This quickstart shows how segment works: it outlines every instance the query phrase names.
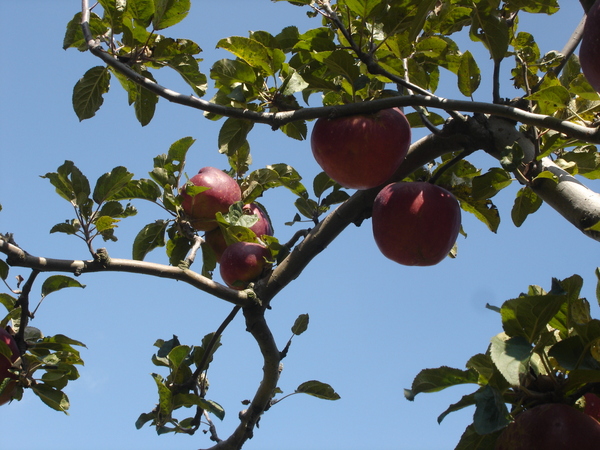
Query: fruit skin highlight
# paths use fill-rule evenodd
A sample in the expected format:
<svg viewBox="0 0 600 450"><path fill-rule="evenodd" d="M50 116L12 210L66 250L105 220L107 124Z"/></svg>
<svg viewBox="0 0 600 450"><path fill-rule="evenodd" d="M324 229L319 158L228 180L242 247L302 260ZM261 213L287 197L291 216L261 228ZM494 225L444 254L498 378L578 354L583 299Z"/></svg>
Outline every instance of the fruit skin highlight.
<svg viewBox="0 0 600 450"><path fill-rule="evenodd" d="M208 187L209 189L203 191L194 196L187 193L184 186L181 193L182 201L182 208L190 220L191 225L197 230L202 231L209 231L216 228L218 225L215 218L216 212L227 213L231 205L236 202L241 201L241 190L238 184L234 179L224 172L214 167L204 167L194 176L190 178L189 182L196 186Z"/></svg>
<svg viewBox="0 0 600 450"><path fill-rule="evenodd" d="M587 17L582 36L581 46L579 52L579 58L582 70L586 78L590 84L596 91L600 92L600 0L597 0L587 13Z"/></svg>
<svg viewBox="0 0 600 450"><path fill-rule="evenodd" d="M0 384L2 384L6 378L14 380L9 382L5 389L0 395L0 405L6 404L11 400L15 390L17 382L16 381L17 377L9 371L13 364L20 356L20 352L13 336L4 329L0 329L0 340L8 346L12 352L12 354L10 358L0 353Z"/></svg>
<svg viewBox="0 0 600 450"><path fill-rule="evenodd" d="M437 264L445 258L455 243L461 226L461 214L459 205L456 199L451 193L440 187L426 182L400 182L387 185L378 194L374 202L372 216L373 234L377 245L384 256L400 264L411 266L428 266Z"/></svg>
<svg viewBox="0 0 600 450"><path fill-rule="evenodd" d="M263 274L265 270L270 264L271 254L268 248L258 243L242 242L237 242L228 246L223 253L220 262L220 273L223 280L229 287L238 290L242 290L246 288L250 282L258 280Z"/></svg>
<svg viewBox="0 0 600 450"><path fill-rule="evenodd" d="M315 123L311 136L311 147L315 160L332 179L344 187L354 189L366 189L378 186L386 182L395 172L406 156L411 140L411 130L408 120L398 108L384 109L374 114L364 115L346 116L334 119L321 118Z"/></svg>
<svg viewBox="0 0 600 450"><path fill-rule="evenodd" d="M552 450L566 450L570 449L585 450L597 450L600 446L600 423L586 414L569 405L553 403L540 405L525 411L516 416L515 421L508 425L496 440L495 450L533 450L537 449Z"/></svg>

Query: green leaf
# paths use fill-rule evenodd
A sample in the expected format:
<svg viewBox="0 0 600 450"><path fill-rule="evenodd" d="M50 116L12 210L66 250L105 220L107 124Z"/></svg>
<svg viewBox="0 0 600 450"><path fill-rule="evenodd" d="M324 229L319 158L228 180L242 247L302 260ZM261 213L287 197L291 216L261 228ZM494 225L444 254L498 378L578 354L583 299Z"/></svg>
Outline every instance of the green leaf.
<svg viewBox="0 0 600 450"><path fill-rule="evenodd" d="M334 390L330 385L315 380L311 380L303 383L294 391L297 393L303 393L323 399L328 400L337 400L341 398Z"/></svg>
<svg viewBox="0 0 600 450"><path fill-rule="evenodd" d="M473 424L471 424L466 429L454 450L490 450L494 449L496 441L501 431L497 431L493 433L483 435L477 432Z"/></svg>
<svg viewBox="0 0 600 450"><path fill-rule="evenodd" d="M354 14L363 19L367 19L373 11L383 0L343 0L343 2Z"/></svg>
<svg viewBox="0 0 600 450"><path fill-rule="evenodd" d="M520 227L524 222L528 215L537 211L542 203L542 199L530 188L526 186L520 189L517 193L513 207L511 211L511 217L515 226Z"/></svg>
<svg viewBox="0 0 600 450"><path fill-rule="evenodd" d="M142 199L152 201L156 201L162 194L160 188L154 181L147 179L142 179L138 180L131 180L117 191L112 193L108 199L113 200L138 199Z"/></svg>
<svg viewBox="0 0 600 450"><path fill-rule="evenodd" d="M473 214L489 228L492 232L496 233L500 223L500 218L497 207L488 199L479 200L475 200L471 198L459 198L460 207L465 211Z"/></svg>
<svg viewBox="0 0 600 450"><path fill-rule="evenodd" d="M524 296L509 300L504 303L501 308L501 312L503 328L507 335L511 337L521 336L531 343L535 343L548 323L560 310L562 306L568 299L567 295L558 295L548 294L546 295L534 295Z"/></svg>
<svg viewBox="0 0 600 450"><path fill-rule="evenodd" d="M207 85L207 80L206 75L200 72L198 62L192 55L186 54L182 55L177 55L165 61L167 65L179 73L182 78L193 90L196 95L200 97L205 96Z"/></svg>
<svg viewBox="0 0 600 450"><path fill-rule="evenodd" d="M307 330L309 322L309 315L307 314L302 314L298 316L298 317L295 321L294 325L293 325L291 330L294 335L299 335L303 333Z"/></svg>
<svg viewBox="0 0 600 450"><path fill-rule="evenodd" d="M475 393L471 393L462 397L458 402L450 405L437 419L439 425L447 415L451 413L465 408L469 406L475 405Z"/></svg>
<svg viewBox="0 0 600 450"><path fill-rule="evenodd" d="M58 168L56 173L46 173L42 178L48 179L55 188L57 193L71 203L82 208L88 203L88 198L90 194L90 187L87 179L80 170L76 167L72 161L65 161L65 163ZM85 214L86 218L89 215Z"/></svg>
<svg viewBox="0 0 600 450"><path fill-rule="evenodd" d="M17 299L13 297L8 294L2 293L0 293L0 304L4 305L8 312L14 309L17 301Z"/></svg>
<svg viewBox="0 0 600 450"><path fill-rule="evenodd" d="M81 26L81 12L77 12L74 16L72 20L68 23L64 38L62 47L65 50L69 48L77 48L81 51L85 51L88 49L86 40L84 38ZM103 36L108 30L106 23L95 13L91 11L89 22L90 30L93 36Z"/></svg>
<svg viewBox="0 0 600 450"><path fill-rule="evenodd" d="M61 391L42 383L37 383L30 386L33 391L43 402L54 410L61 411L68 415L67 411L69 408L69 401L67 396Z"/></svg>
<svg viewBox="0 0 600 450"><path fill-rule="evenodd" d="M154 0L155 12L152 21L154 30L159 30L167 28L176 24L185 18L189 12L191 5L190 0Z"/></svg>
<svg viewBox="0 0 600 450"><path fill-rule="evenodd" d="M482 175L474 177L472 180L472 190L471 195L475 200L479 200L491 198L497 194L502 189L508 186L512 183L512 178L509 172L501 168L491 168L489 171Z"/></svg>
<svg viewBox="0 0 600 450"><path fill-rule="evenodd" d="M531 355L533 350L532 346L526 339L521 336L517 336L510 338L504 333L500 333L491 339L490 353L492 360L497 368L503 375L510 385L515 386L520 386L524 375L529 373Z"/></svg>
<svg viewBox="0 0 600 450"><path fill-rule="evenodd" d="M262 43L253 39L237 36L233 36L228 38L220 40L217 44L217 48L222 48L230 52L251 66L260 70L267 76L274 75L276 71L280 70L281 66L285 59L285 54L279 49L268 48Z"/></svg>
<svg viewBox="0 0 600 450"><path fill-rule="evenodd" d="M170 389L165 385L163 377L157 374L153 373L151 375L155 381L158 390L159 398L159 405L160 413L163 418L168 418L171 416L172 408L172 393Z"/></svg>
<svg viewBox="0 0 600 450"><path fill-rule="evenodd" d="M213 64L210 71L210 75L211 79L215 80L217 89L218 88L225 86L229 87L237 83L246 83L253 84L257 78L255 70L246 62L242 60L221 59Z"/></svg>
<svg viewBox="0 0 600 450"><path fill-rule="evenodd" d="M332 76L343 76L349 83L353 83L360 75L360 69L356 62L355 58L346 50L336 50L321 61L327 66Z"/></svg>
<svg viewBox="0 0 600 450"><path fill-rule="evenodd" d="M152 250L158 247L161 247L165 245L165 241L164 234L169 221L158 220L155 222L147 225L139 232L134 240L133 247L133 260L143 260L146 255Z"/></svg>
<svg viewBox="0 0 600 450"><path fill-rule="evenodd" d="M136 92L134 104L134 108L136 117L142 126L146 125L150 122L154 115L157 103L159 99L158 95L141 86L141 85L136 84ZM146 70L141 71L141 75L155 82L156 81L150 72Z"/></svg>
<svg viewBox="0 0 600 450"><path fill-rule="evenodd" d="M0 277L2 280L6 280L8 276L9 271L9 267L7 263L3 260L0 260Z"/></svg>
<svg viewBox="0 0 600 450"><path fill-rule="evenodd" d="M104 11L104 21L110 23L110 28L114 34L120 34L122 31L122 27L123 17L126 7L126 0L98 0Z"/></svg>
<svg viewBox="0 0 600 450"><path fill-rule="evenodd" d="M458 72L458 86L461 93L469 98L476 91L479 86L481 79L481 74L476 62L472 55L468 50L462 56L460 60L460 64Z"/></svg>
<svg viewBox="0 0 600 450"><path fill-rule="evenodd" d="M116 167L110 172L104 174L97 180L93 195L93 200L98 204L100 204L111 198L115 195L124 187L128 184L133 177L133 174L129 172L125 167L120 166Z"/></svg>
<svg viewBox="0 0 600 450"><path fill-rule="evenodd" d="M501 393L490 385L486 385L483 389L479 390L475 395L476 407L473 424L475 429L478 433L483 435L495 432L505 427L509 422L509 413Z"/></svg>
<svg viewBox="0 0 600 450"><path fill-rule="evenodd" d="M308 129L305 121L294 121L281 126L280 129L285 135L291 138L302 141L306 139L308 133Z"/></svg>
<svg viewBox="0 0 600 450"><path fill-rule="evenodd" d="M44 297L53 292L60 290L64 288L72 287L85 288L85 285L81 284L76 280L70 277L62 275L54 275L47 278L44 282L41 289L42 297Z"/></svg>
<svg viewBox="0 0 600 450"><path fill-rule="evenodd" d="M76 114L80 121L93 117L103 103L103 95L108 92L110 83L110 71L105 67L99 65L88 70L80 80L75 85L73 90L72 101L73 107Z"/></svg>
<svg viewBox="0 0 600 450"><path fill-rule="evenodd" d="M234 118L228 118L223 124L219 133L218 142L220 152L225 154L231 156L242 146L246 143L248 134L252 129L254 125L253 122L247 120Z"/></svg>
<svg viewBox="0 0 600 450"><path fill-rule="evenodd" d="M494 61L499 62L505 57L508 49L510 38L510 30L506 18L501 15L501 11L495 9L491 2L478 2L473 12L471 29L470 34L472 39L481 41L485 45Z"/></svg>
<svg viewBox="0 0 600 450"><path fill-rule="evenodd" d="M559 111L568 107L571 97L569 90L562 86L551 86L540 90L524 98L535 101L539 107L540 114L553 115L558 111Z"/></svg>
<svg viewBox="0 0 600 450"><path fill-rule="evenodd" d="M414 379L410 390L405 389L404 394L407 399L412 401L417 394L422 393L427 393L436 392L452 386L463 384L474 383L478 382L479 377L476 371L471 369L467 370L462 370L445 366L437 368L422 370Z"/></svg>

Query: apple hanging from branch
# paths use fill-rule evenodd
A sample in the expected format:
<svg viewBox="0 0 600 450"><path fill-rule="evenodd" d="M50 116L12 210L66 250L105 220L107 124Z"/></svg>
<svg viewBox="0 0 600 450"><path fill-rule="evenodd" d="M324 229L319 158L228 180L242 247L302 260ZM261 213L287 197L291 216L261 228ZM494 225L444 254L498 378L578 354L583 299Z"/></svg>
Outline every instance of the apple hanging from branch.
<svg viewBox="0 0 600 450"><path fill-rule="evenodd" d="M575 408L565 404L547 403L527 410L517 415L514 422L510 423L499 436L496 442L495 450L567 449L588 450L596 450L600 444L600 423L591 417Z"/></svg>
<svg viewBox="0 0 600 450"><path fill-rule="evenodd" d="M456 241L461 225L461 216L460 207L455 197L445 189L427 182L399 182L387 185L379 193L374 202L372 216L373 233L377 246L386 257L400 264L412 266L428 266L437 264L446 257Z"/></svg>
<svg viewBox="0 0 600 450"><path fill-rule="evenodd" d="M245 289L249 283L260 279L270 265L271 254L268 248L261 244L248 242L237 242L228 246L223 253L220 262L220 273L223 280L229 287L239 290Z"/></svg>
<svg viewBox="0 0 600 450"><path fill-rule="evenodd" d="M217 212L226 213L231 205L236 202L241 201L241 190L237 182L230 176L221 170L213 167L204 167L194 176L190 178L189 183L181 190L182 202L182 208L189 219L191 224L196 230L203 231L209 231L215 229L218 225L215 216ZM204 189L195 188L196 186Z"/></svg>
<svg viewBox="0 0 600 450"><path fill-rule="evenodd" d="M323 170L335 181L344 187L354 189L369 189L380 185L390 178L405 158L411 141L411 128L404 114L397 108L391 108L367 115L346 116L333 119L321 118L315 123L311 136L311 146L314 157Z"/></svg>

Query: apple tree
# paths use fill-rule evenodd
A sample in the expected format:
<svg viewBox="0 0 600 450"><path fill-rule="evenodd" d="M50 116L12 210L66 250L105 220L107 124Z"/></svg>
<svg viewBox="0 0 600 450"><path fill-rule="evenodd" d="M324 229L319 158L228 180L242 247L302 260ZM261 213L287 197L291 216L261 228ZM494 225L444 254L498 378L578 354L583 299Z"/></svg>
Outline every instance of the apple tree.
<svg viewBox="0 0 600 450"><path fill-rule="evenodd" d="M232 309L219 326L194 343L157 336L153 378L159 395L134 424L139 428L151 426L159 433L205 434L203 444L215 449L240 449L256 431L262 416L287 395L277 386L293 339L308 330L309 314L300 314L291 328L291 338L282 344L275 339L266 312L277 307L280 293L349 226L371 227L382 254L402 265L432 265L455 255L462 213L472 215L495 233L501 220L493 199L512 183L520 185L510 217L517 228L545 202L591 241L600 239L600 195L586 186L586 181L600 178L598 114L600 110L600 1L580 0L581 13L590 12L560 52L541 53L534 35L519 24L524 15L550 15L559 11L559 0L338 0L284 0L312 18L315 27L305 32L284 24L279 34L256 30L245 36L223 37L217 44L231 56L211 63L207 72L195 37L170 37L169 29L187 19L191 0L101 0L92 6L85 0L66 26L63 47L89 53L97 60L73 87L72 105L78 120L94 120L111 88L123 89L141 127L151 123L162 98L206 119L220 130L213 146L223 157L225 168L203 167L186 172L186 158L200 136L182 136L161 154L139 152L153 167L147 176L138 177L119 164L92 181L70 159L42 176L70 206L73 218L51 226L50 232L81 239L88 259L60 259L20 247L18 229L0 235L0 275L9 290L0 296L7 313L1 322L0 361L0 404L35 394L50 407L65 412L70 404L64 388L79 377L81 340L61 334L49 336L30 324L38 309L29 301L33 285L40 285L43 297L68 288L82 288L84 278L110 273L139 274L184 283L204 293L207 301L228 302ZM404 394L408 398L462 384L473 384L474 392L459 399L438 417L440 421L453 411L474 406L473 423L468 426L456 448L516 448L514 428L549 408L566 409L561 422L570 443L599 434L597 402L600 394L600 321L591 317L589 302L580 296L584 279L575 276L553 280L548 290L535 285L499 306L488 305L500 315L502 330L461 368L441 367L421 370ZM208 377L223 336L238 314L261 351L262 380L235 420L232 434L222 437L218 421L225 420L225 408L209 392L209 384L234 381ZM261 125L310 146L323 171L309 181L292 166L278 161L256 168L248 137ZM285 225L295 229L290 239L279 238L260 198L271 190L285 190L293 196L294 215ZM131 256L111 253L121 222L148 206L158 213L134 236ZM341 397L325 379L303 381L293 392L332 401ZM485 69L494 75L488 102L473 101ZM461 98L439 96L440 77L452 76ZM183 80L190 94L163 85L173 73ZM465 36L487 53L483 59L462 46ZM519 94L511 99L501 97L501 87L510 84ZM145 261L147 254L163 250L163 263ZM490 168L476 167L483 154ZM423 137L411 141L411 130L422 132ZM15 284L8 276L19 270ZM511 79L502 77L507 66Z"/></svg>

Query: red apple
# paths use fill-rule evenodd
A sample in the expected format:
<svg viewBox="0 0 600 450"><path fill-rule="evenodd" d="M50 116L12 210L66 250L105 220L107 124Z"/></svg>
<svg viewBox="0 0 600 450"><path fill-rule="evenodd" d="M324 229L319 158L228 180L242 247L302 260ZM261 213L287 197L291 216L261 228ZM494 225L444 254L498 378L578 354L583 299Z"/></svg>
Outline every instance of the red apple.
<svg viewBox="0 0 600 450"><path fill-rule="evenodd" d="M332 120L324 118L318 119L312 131L311 144L313 154L317 162L330 178L345 187L355 189L367 189L381 185L390 178L405 158L411 141L411 130L408 120L398 108L382 110L373 114L340 117Z"/></svg>
<svg viewBox="0 0 600 450"><path fill-rule="evenodd" d="M597 0L587 13L587 17L583 32L579 56L582 71L590 84L596 91L600 92L600 0Z"/></svg>
<svg viewBox="0 0 600 450"><path fill-rule="evenodd" d="M253 203L242 206L244 214L255 215L258 217L258 221L248 229L253 231L257 237L260 238L265 235L273 236L273 229L269 218L265 211L257 203ZM219 262L224 251L227 247L226 240L220 227L218 227L213 230L207 232L204 237L206 242L211 248L215 254L218 262Z"/></svg>
<svg viewBox="0 0 600 450"><path fill-rule="evenodd" d="M220 273L223 280L229 287L240 290L245 289L250 282L258 280L263 274L269 263L271 256L270 252L267 247L257 243L241 242L237 242L228 246L223 253L220 262Z"/></svg>
<svg viewBox="0 0 600 450"><path fill-rule="evenodd" d="M207 231L215 229L218 225L215 219L216 212L227 213L231 204L241 201L241 191L239 185L234 179L224 172L213 167L205 167L200 170L197 175L190 178L189 182L196 186L201 186L210 188L193 196L187 193L184 188L181 193L182 199L182 208L190 220L190 222L196 230Z"/></svg>
<svg viewBox="0 0 600 450"><path fill-rule="evenodd" d="M514 422L508 425L500 435L496 442L495 450L531 450L535 449L554 450L565 450L569 449L586 450L597 450L600 446L600 423L573 407L563 404L542 404L517 415Z"/></svg>
<svg viewBox="0 0 600 450"><path fill-rule="evenodd" d="M255 234L259 238L264 235L273 236L273 229L269 218L266 212L262 208L262 207L255 203L250 204L244 205L243 210L245 214L251 215L255 215L258 217L258 221L253 225L250 228Z"/></svg>
<svg viewBox="0 0 600 450"><path fill-rule="evenodd" d="M3 354L0 354L0 384L2 384L6 378L16 380L17 377L8 371L19 357L20 353L15 340L6 330L0 328L0 341L4 342L10 349L12 353L11 357L9 358ZM10 381L8 385L0 395L0 406L11 400L16 387L16 381Z"/></svg>
<svg viewBox="0 0 600 450"><path fill-rule="evenodd" d="M425 182L399 182L390 184L381 190L374 202L372 216L373 233L377 246L386 257L400 264L412 266L424 266L435 265L444 259L454 245L460 229L461 215L459 204L453 195L441 187Z"/></svg>
<svg viewBox="0 0 600 450"><path fill-rule="evenodd" d="M585 403L584 412L588 415L599 421L600 421L600 398L596 395L592 393L587 393L584 395Z"/></svg>

